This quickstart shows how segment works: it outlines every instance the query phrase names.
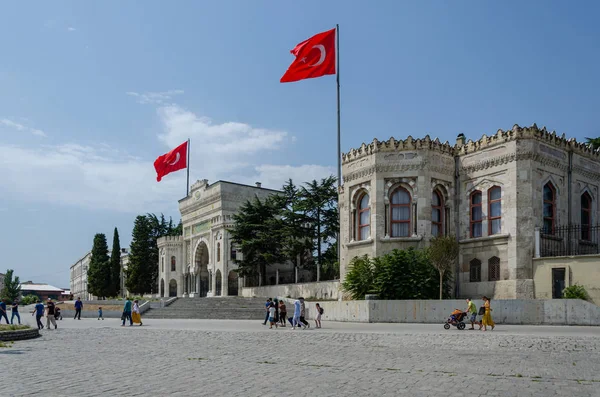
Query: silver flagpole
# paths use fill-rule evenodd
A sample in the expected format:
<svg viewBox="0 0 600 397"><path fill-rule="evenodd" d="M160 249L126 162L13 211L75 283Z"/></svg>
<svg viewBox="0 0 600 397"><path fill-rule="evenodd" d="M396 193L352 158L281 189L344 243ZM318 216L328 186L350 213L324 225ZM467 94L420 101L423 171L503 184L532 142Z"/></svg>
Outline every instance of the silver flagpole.
<svg viewBox="0 0 600 397"><path fill-rule="evenodd" d="M340 112L340 76L339 37L339 24L336 24L336 63L337 61L336 70L337 94L337 174L338 198L341 185L342 172L341 165L341 147ZM341 221L341 216L339 210L339 201L338 204L338 222L337 247L338 265L341 265L341 243L340 239Z"/></svg>

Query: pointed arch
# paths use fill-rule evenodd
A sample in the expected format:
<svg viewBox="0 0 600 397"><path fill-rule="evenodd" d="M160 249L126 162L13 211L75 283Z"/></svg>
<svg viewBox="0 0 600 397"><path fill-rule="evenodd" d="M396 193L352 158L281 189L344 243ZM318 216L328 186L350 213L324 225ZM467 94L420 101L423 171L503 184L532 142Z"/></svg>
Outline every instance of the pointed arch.
<svg viewBox="0 0 600 397"><path fill-rule="evenodd" d="M593 216L592 207L593 209L593 200L591 195L586 191L584 191L580 198L581 204L581 213L580 217L581 227L581 239L587 241L591 240Z"/></svg>
<svg viewBox="0 0 600 397"><path fill-rule="evenodd" d="M556 225L556 207L557 191L556 187L552 181L549 181L544 184L542 189L543 211L543 233L548 234L554 234L554 230Z"/></svg>
<svg viewBox="0 0 600 397"><path fill-rule="evenodd" d="M409 237L411 233L412 197L412 196L408 189L401 185L397 185L391 192L389 196L390 208L390 237Z"/></svg>

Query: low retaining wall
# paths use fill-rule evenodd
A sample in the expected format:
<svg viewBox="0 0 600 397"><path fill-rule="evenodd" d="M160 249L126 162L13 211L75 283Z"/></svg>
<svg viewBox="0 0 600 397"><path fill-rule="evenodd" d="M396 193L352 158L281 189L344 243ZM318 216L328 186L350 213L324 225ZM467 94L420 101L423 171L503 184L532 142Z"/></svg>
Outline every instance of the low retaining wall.
<svg viewBox="0 0 600 397"><path fill-rule="evenodd" d="M32 339L40 336L39 331L37 328L33 329L16 330L8 331L0 331L0 341L6 342L9 341L15 341L19 340Z"/></svg>
<svg viewBox="0 0 600 397"><path fill-rule="evenodd" d="M466 309L466 302L462 300L408 300L404 301L396 300L366 300L364 301L327 301L319 302L324 309L323 320L347 322L367 322L406 323L443 323L455 308ZM600 307L582 300L568 300L492 300L492 316L495 322L502 324L542 325L571 325L596 326L600 325ZM307 319L314 319L315 313L315 302L305 302ZM293 300L286 300L289 307L288 312L293 312ZM477 307L481 306L483 302L475 300Z"/></svg>
<svg viewBox="0 0 600 397"><path fill-rule="evenodd" d="M258 287L242 287L240 295L244 297L276 297L280 298L288 296L292 298L300 297L325 300L338 300L341 296L340 285L340 281L324 281L322 282L274 285Z"/></svg>

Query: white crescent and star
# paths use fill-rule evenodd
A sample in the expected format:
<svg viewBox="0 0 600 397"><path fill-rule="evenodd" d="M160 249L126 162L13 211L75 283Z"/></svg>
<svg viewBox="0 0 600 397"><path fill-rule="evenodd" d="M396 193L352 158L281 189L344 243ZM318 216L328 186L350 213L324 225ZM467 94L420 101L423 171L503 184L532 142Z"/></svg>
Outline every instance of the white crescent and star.
<svg viewBox="0 0 600 397"><path fill-rule="evenodd" d="M315 48L319 49L320 53L320 57L317 63L308 66L310 66L315 67L321 65L324 61L326 57L326 50L324 46L325 45L318 44L320 45L315 45L311 48Z"/></svg>
<svg viewBox="0 0 600 397"><path fill-rule="evenodd" d="M174 162L170 163L167 164L172 166L176 164L177 164L180 159L180 154L178 151L176 154L176 158Z"/></svg>

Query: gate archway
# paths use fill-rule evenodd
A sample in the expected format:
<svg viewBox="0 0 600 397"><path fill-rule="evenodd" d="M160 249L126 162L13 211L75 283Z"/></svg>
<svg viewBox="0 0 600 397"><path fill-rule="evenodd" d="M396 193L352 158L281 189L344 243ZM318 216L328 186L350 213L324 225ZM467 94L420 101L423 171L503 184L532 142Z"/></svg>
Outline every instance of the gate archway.
<svg viewBox="0 0 600 397"><path fill-rule="evenodd" d="M233 270L229 272L228 277L228 295L231 296L237 296L238 294L238 273Z"/></svg>
<svg viewBox="0 0 600 397"><path fill-rule="evenodd" d="M216 273L216 283L215 288L216 286L215 296L221 296L222 294L222 274L220 270L217 270Z"/></svg>
<svg viewBox="0 0 600 397"><path fill-rule="evenodd" d="M175 279L171 279L169 283L169 297L176 297L177 295L177 282Z"/></svg>
<svg viewBox="0 0 600 397"><path fill-rule="evenodd" d="M209 291L209 274L208 270L209 256L209 250L207 245L205 241L200 241L196 248L195 253L195 261L196 271L198 275L198 285L197 285L199 297L206 297Z"/></svg>

